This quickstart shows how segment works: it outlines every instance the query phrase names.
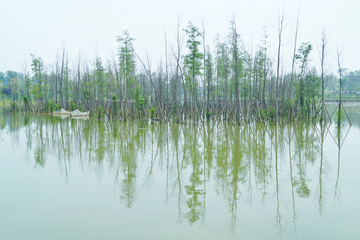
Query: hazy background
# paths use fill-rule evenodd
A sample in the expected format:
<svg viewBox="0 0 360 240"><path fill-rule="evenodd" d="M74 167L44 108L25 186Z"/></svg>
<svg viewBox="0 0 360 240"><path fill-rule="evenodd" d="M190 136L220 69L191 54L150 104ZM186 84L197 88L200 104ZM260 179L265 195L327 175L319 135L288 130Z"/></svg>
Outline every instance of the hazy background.
<svg viewBox="0 0 360 240"><path fill-rule="evenodd" d="M104 60L111 57L112 52L116 54L118 45L115 38L128 28L132 37L136 39L135 48L140 55L151 54L154 66L160 58L164 58L164 33L167 32L169 42L173 42L179 16L182 24L181 28L186 28L190 19L202 31L202 20L205 26L206 34L206 44L213 46L215 36L218 32L221 38L228 34L230 25L229 21L234 15L242 39L247 49L255 48L260 42L263 35L262 28L266 26L271 46L270 52L275 56L277 45L277 24L280 12L284 7L286 24L283 37L283 68L289 68L291 64L292 50L297 13L300 9L300 17L299 42L310 42L315 46L311 56L314 65L318 67L318 53L315 41L319 42L322 29L326 29L329 41L328 50L328 58L329 71L336 71L336 52L337 44L344 45L344 57L343 66L351 70L360 70L360 49L359 45L360 35L359 27L360 19L360 1L356 0L331 1L319 0L290 0L286 1L270 0L237 1L233 0L212 1L208 0L184 0L180 1L160 0L145 1L141 0L126 1L104 0L14 0L0 2L0 71L12 70L21 71L26 60L29 71L32 52L43 59L45 64L51 64L55 61L56 55L65 46L71 60L76 60L81 50L90 62L94 58L96 52Z"/></svg>

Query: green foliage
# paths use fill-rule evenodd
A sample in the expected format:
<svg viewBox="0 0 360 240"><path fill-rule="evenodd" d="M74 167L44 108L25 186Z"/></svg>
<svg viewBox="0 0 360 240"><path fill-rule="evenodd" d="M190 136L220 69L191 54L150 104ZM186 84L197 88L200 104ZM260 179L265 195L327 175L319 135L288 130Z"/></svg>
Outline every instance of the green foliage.
<svg viewBox="0 0 360 240"><path fill-rule="evenodd" d="M98 106L96 109L98 120L99 120L104 117L105 113L104 108L103 106Z"/></svg>
<svg viewBox="0 0 360 240"><path fill-rule="evenodd" d="M73 100L70 100L69 103L69 107L70 111L74 111L76 108L76 106Z"/></svg>
<svg viewBox="0 0 360 240"><path fill-rule="evenodd" d="M32 61L32 65L31 63L33 74L34 74L33 78L34 82L31 87L31 92L34 96L35 99L41 100L44 95L43 88L42 89L44 80L42 72L43 64L42 60L40 57L36 57L32 54L31 53Z"/></svg>
<svg viewBox="0 0 360 240"><path fill-rule="evenodd" d="M117 113L117 107L118 109L117 104L117 100L116 102L117 98L116 95L114 95L112 96L113 106L113 113L116 117Z"/></svg>
<svg viewBox="0 0 360 240"><path fill-rule="evenodd" d="M25 110L29 110L30 109L29 98L27 95L24 95L22 99L25 107Z"/></svg>
<svg viewBox="0 0 360 240"><path fill-rule="evenodd" d="M43 106L43 112L52 112L53 110L53 106L52 102L45 102L45 104Z"/></svg>
<svg viewBox="0 0 360 240"><path fill-rule="evenodd" d="M315 100L321 96L321 76L318 75L316 69L314 68L312 68L308 73L305 78L305 91L306 99L310 101L314 101Z"/></svg>
<svg viewBox="0 0 360 240"><path fill-rule="evenodd" d="M213 74L214 70L213 58L209 46L207 46L205 61L205 79L206 77L205 83L206 81L207 98L208 100L210 99L211 91L211 86L213 83Z"/></svg>
<svg viewBox="0 0 360 240"><path fill-rule="evenodd" d="M266 113L265 109L261 108L260 111L260 118L263 120L267 119L266 118Z"/></svg>
<svg viewBox="0 0 360 240"><path fill-rule="evenodd" d="M105 96L105 92L104 94L105 88L105 83L104 68L100 57L97 57L95 61L95 70L94 74L95 84L97 85L98 95L98 99L103 99Z"/></svg>
<svg viewBox="0 0 360 240"><path fill-rule="evenodd" d="M67 58L66 59L65 64L63 72L63 84L62 91L63 95L67 101L68 101L71 94L72 89L72 85L73 81L70 80L70 73L69 64Z"/></svg>
<svg viewBox="0 0 360 240"><path fill-rule="evenodd" d="M207 108L206 110L206 119L210 120L208 119L210 119L212 114L211 113Z"/></svg>
<svg viewBox="0 0 360 240"><path fill-rule="evenodd" d="M60 106L56 104L51 101L47 102L46 101L43 107L43 112L52 113L54 111L56 111L60 109Z"/></svg>
<svg viewBox="0 0 360 240"><path fill-rule="evenodd" d="M197 86L198 84L196 80L196 76L201 75L200 71L202 63L203 55L200 51L199 49L200 41L197 40L198 37L202 36L197 27L194 26L190 20L187 29L184 29L185 33L186 33L188 38L187 43L186 45L189 51L189 53L188 54L184 56L184 62L186 73L185 80L186 78L186 84L187 90L193 91L192 92L193 99L197 98L196 97L196 92Z"/></svg>
<svg viewBox="0 0 360 240"><path fill-rule="evenodd" d="M3 95L3 90L2 92L3 86L2 88L3 84L3 82L0 78L0 99L1 99ZM2 74L1 71L0 73Z"/></svg>
<svg viewBox="0 0 360 240"><path fill-rule="evenodd" d="M307 105L303 105L305 106L302 106L300 110L300 114L302 118L306 118L308 116L309 112L310 109L309 109Z"/></svg>
<svg viewBox="0 0 360 240"><path fill-rule="evenodd" d="M308 87L306 83L314 79L305 79L306 67L309 60L309 55L312 49L312 45L308 42L302 42L295 57L298 62L299 62L301 71L299 76L300 80L300 81L295 88L296 92L297 98L300 102L301 107L304 105L306 97L308 100L310 87ZM309 77L315 77L316 73L315 69L312 71L314 71L313 76Z"/></svg>
<svg viewBox="0 0 360 240"><path fill-rule="evenodd" d="M30 92L31 84L31 80L29 76L28 75L27 73L24 77L24 81L25 85L26 95L28 96L29 100L30 102L31 100Z"/></svg>
<svg viewBox="0 0 360 240"><path fill-rule="evenodd" d="M20 90L20 86L21 82L19 77L17 76L15 77L10 79L10 83L12 99L15 100L20 100L21 98Z"/></svg>
<svg viewBox="0 0 360 240"><path fill-rule="evenodd" d="M311 44L309 43L311 42L302 42L299 48L298 49L298 54L295 55L295 57L300 63L300 67L302 73L305 69L306 65L307 64L309 55L312 49L313 49Z"/></svg>
<svg viewBox="0 0 360 240"><path fill-rule="evenodd" d="M230 64L229 50L226 42L220 42L218 38L216 41L215 59L216 63L216 75L218 83L221 87L223 89L226 91L226 86L229 85L228 80L229 82L230 72L229 64Z"/></svg>
<svg viewBox="0 0 360 240"><path fill-rule="evenodd" d="M149 115L152 120L156 117L156 112L155 107L152 107L149 111Z"/></svg>
<svg viewBox="0 0 360 240"><path fill-rule="evenodd" d="M139 84L137 84L136 89L134 95L134 100L136 100L135 104L135 108L136 107L138 111L142 111L145 105L145 100L142 94L141 87Z"/></svg>
<svg viewBox="0 0 360 240"><path fill-rule="evenodd" d="M276 116L276 112L275 107L271 106L270 105L269 114L269 118L272 120L274 120Z"/></svg>
<svg viewBox="0 0 360 240"><path fill-rule="evenodd" d="M129 31L125 30L122 35L117 37L117 40L120 44L118 52L119 60L119 68L120 80L124 86L126 100L130 95L131 97L131 89L132 91L131 85L135 83L135 68L136 64L135 61L135 57L133 43L134 39L130 37Z"/></svg>
<svg viewBox="0 0 360 240"><path fill-rule="evenodd" d="M18 110L17 107L14 102L12 102L10 111L12 112L16 112Z"/></svg>

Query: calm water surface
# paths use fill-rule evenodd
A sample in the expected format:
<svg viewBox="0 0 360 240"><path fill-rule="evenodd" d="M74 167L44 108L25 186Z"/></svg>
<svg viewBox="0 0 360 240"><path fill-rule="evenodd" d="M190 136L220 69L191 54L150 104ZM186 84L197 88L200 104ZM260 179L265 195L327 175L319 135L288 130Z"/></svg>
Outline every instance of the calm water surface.
<svg viewBox="0 0 360 240"><path fill-rule="evenodd" d="M267 124L253 124L241 126L208 123L198 126L159 123L98 121L94 119L62 119L50 116L32 115L0 115L0 239L169 239L357 239L360 235L360 105L347 106L352 125L345 123L338 129L335 125L323 126L306 123L288 125L277 127Z"/></svg>

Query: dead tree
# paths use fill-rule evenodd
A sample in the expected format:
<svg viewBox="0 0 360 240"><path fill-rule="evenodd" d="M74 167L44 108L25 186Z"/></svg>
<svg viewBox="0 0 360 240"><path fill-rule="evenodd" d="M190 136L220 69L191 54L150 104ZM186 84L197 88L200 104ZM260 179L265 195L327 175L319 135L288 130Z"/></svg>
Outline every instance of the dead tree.
<svg viewBox="0 0 360 240"><path fill-rule="evenodd" d="M276 94L275 105L276 105L275 112L276 116L275 121L277 124L278 120L279 109L278 102L279 82L280 68L281 52L282 36L282 32L285 26L284 25L284 10L282 10L282 13L280 17L279 15L278 26L278 42L277 61L277 65L276 84L276 91L275 96Z"/></svg>

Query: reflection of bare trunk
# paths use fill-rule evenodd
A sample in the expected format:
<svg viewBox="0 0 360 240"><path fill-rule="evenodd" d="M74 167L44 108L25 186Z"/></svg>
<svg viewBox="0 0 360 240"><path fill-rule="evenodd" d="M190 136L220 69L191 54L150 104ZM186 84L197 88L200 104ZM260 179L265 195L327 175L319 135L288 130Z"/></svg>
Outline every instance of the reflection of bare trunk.
<svg viewBox="0 0 360 240"><path fill-rule="evenodd" d="M276 127L275 132L275 162L276 180L276 192L277 206L276 223L281 237L282 230L281 227L281 216L280 209L279 194L279 190L280 190L279 186L279 182L278 157L278 130Z"/></svg>
<svg viewBox="0 0 360 240"><path fill-rule="evenodd" d="M289 158L290 164L289 162L290 168L290 176L291 182L292 194L292 198L293 216L293 221L295 234L297 233L296 230L296 217L297 219L296 213L295 196L294 191L295 181L294 183L293 170L292 156L291 147L291 138L292 140L290 125L288 129L289 137Z"/></svg>
<svg viewBox="0 0 360 240"><path fill-rule="evenodd" d="M178 205L179 219L182 214L181 213L181 201L182 191L181 180L180 176L181 172L180 168L179 159L178 141L178 140L176 137L175 144L176 158L177 168L177 172L178 190Z"/></svg>
<svg viewBox="0 0 360 240"><path fill-rule="evenodd" d="M338 161L337 172L337 176L335 185L334 196L334 204L337 197L338 201L339 199L339 186L340 168L340 160L341 154L340 156L341 148L341 128L342 127L338 126L337 138L338 146Z"/></svg>
<svg viewBox="0 0 360 240"><path fill-rule="evenodd" d="M323 206L323 194L322 196L323 192L322 180L323 168L323 143L321 146L321 158L320 162L319 177L319 200L318 198L319 210L320 214L322 214Z"/></svg>
<svg viewBox="0 0 360 240"><path fill-rule="evenodd" d="M237 210L238 192L238 188L239 176L242 166L241 166L243 159L242 160L242 155L240 152L241 145L240 144L240 130L235 128L236 130L234 135L234 139L235 151L233 154L232 165L232 169L231 174L232 172L231 181L232 189L231 204L230 208L231 216L231 229L233 233L234 233L236 222Z"/></svg>
<svg viewBox="0 0 360 240"><path fill-rule="evenodd" d="M319 210L320 214L322 214L323 204L323 193L322 178L323 170L324 154L323 147L324 143L325 127L321 121L320 123L320 134L321 136L320 140L321 148L320 155L321 153L320 160L319 178L319 198L318 202L319 206Z"/></svg>
<svg viewBox="0 0 360 240"><path fill-rule="evenodd" d="M205 126L204 124L203 126L203 141L204 145L203 152L203 186L203 205L204 209L203 218L203 223L205 222L206 204L206 181L207 183L206 176L206 149L206 143L205 145L206 138L205 133L206 135ZM204 99L205 101L205 96Z"/></svg>
<svg viewBox="0 0 360 240"><path fill-rule="evenodd" d="M63 122L61 122L60 125L61 140L62 152L63 154L59 155L60 156L64 154L66 153L65 148L64 138L63 134L64 132L62 127L63 123L62 125ZM67 182L68 180L68 173L66 161L65 154L63 157L65 170L66 176Z"/></svg>

